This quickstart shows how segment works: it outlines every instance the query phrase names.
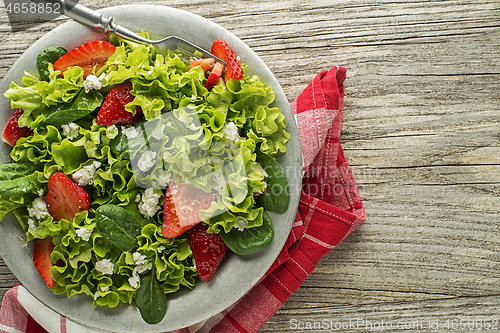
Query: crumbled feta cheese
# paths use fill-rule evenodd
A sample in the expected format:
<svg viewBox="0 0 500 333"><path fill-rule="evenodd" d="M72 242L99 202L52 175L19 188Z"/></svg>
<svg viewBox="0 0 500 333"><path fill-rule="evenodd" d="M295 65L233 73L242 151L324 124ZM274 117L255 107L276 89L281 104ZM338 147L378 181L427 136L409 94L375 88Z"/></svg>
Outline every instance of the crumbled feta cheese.
<svg viewBox="0 0 500 333"><path fill-rule="evenodd" d="M94 294L94 300L98 300L96 299L100 297L100 295L98 291L97 290Z"/></svg>
<svg viewBox="0 0 500 333"><path fill-rule="evenodd" d="M165 246L161 245L157 248L157 252L160 253L161 253L166 249Z"/></svg>
<svg viewBox="0 0 500 333"><path fill-rule="evenodd" d="M105 72L98 77L93 74L88 75L83 83L83 87L85 88L86 93L87 93L94 89L99 91L102 87L102 81L106 75Z"/></svg>
<svg viewBox="0 0 500 333"><path fill-rule="evenodd" d="M152 262L148 262L144 264L138 265L133 269L132 275L133 276L128 279L129 284L134 288L138 288L140 284L140 279L139 274L152 269Z"/></svg>
<svg viewBox="0 0 500 333"><path fill-rule="evenodd" d="M136 274L134 275L128 279L129 284L134 288L138 288L140 283L140 279L138 274Z"/></svg>
<svg viewBox="0 0 500 333"><path fill-rule="evenodd" d="M38 193L40 197L42 196L44 192L44 188L43 187L41 188L36 192Z"/></svg>
<svg viewBox="0 0 500 333"><path fill-rule="evenodd" d="M168 186L169 182L172 180L172 177L170 173L164 172L164 173L158 176L158 181L159 185L164 187Z"/></svg>
<svg viewBox="0 0 500 333"><path fill-rule="evenodd" d="M196 101L197 99L197 98L193 93L192 96L190 98L192 102Z"/></svg>
<svg viewBox="0 0 500 333"><path fill-rule="evenodd" d="M162 124L156 128L152 133L151 136L157 140L161 140L163 137L163 133L164 129L166 126L166 124Z"/></svg>
<svg viewBox="0 0 500 333"><path fill-rule="evenodd" d="M243 218L241 217L237 217L235 220L235 225L234 227L240 231L244 231L247 225L247 221Z"/></svg>
<svg viewBox="0 0 500 333"><path fill-rule="evenodd" d="M226 140L233 143L237 142L240 138L238 129L234 122L229 122L228 124L224 126L223 130L225 135Z"/></svg>
<svg viewBox="0 0 500 333"><path fill-rule="evenodd" d="M138 194L135 201L138 203L138 208L140 213L146 218L153 217L156 212L161 208L158 202L160 195L155 192L153 188L149 188L145 190L142 196Z"/></svg>
<svg viewBox="0 0 500 333"><path fill-rule="evenodd" d="M47 206L45 202L46 201L39 197L34 200L34 201L31 208L28 208L28 212L30 217L35 218L39 220L50 216Z"/></svg>
<svg viewBox="0 0 500 333"><path fill-rule="evenodd" d="M189 126L189 128L196 131L197 130L201 128L201 127L202 126L196 125L193 123L192 122Z"/></svg>
<svg viewBox="0 0 500 333"><path fill-rule="evenodd" d="M37 227L36 226L33 219L28 219L28 228L34 231L35 231Z"/></svg>
<svg viewBox="0 0 500 333"><path fill-rule="evenodd" d="M146 257L146 255L144 255L138 252L134 252L133 254L133 258L135 265L141 265L146 263L147 262Z"/></svg>
<svg viewBox="0 0 500 333"><path fill-rule="evenodd" d="M142 171L144 172L149 170L155 163L155 159L157 155L157 153L150 150L148 150L141 156L137 163L138 168Z"/></svg>
<svg viewBox="0 0 500 333"><path fill-rule="evenodd" d="M112 139L113 139L117 136L118 132L118 129L116 125L112 125L108 127L107 126L106 133L107 138Z"/></svg>
<svg viewBox="0 0 500 333"><path fill-rule="evenodd" d="M128 140L132 140L138 137L139 133L135 128L136 127L123 127L122 125L122 134L126 136Z"/></svg>
<svg viewBox="0 0 500 333"><path fill-rule="evenodd" d="M109 286L106 286L104 285L100 287L101 291L105 292L109 290Z"/></svg>
<svg viewBox="0 0 500 333"><path fill-rule="evenodd" d="M62 135L68 139L68 140L72 140L76 138L79 134L79 127L76 123L72 122L71 122L67 124L64 124L61 126L62 130Z"/></svg>
<svg viewBox="0 0 500 333"><path fill-rule="evenodd" d="M92 232L85 228L79 228L81 229L77 229L76 232L77 236L79 237L86 242L88 242L90 238Z"/></svg>
<svg viewBox="0 0 500 333"><path fill-rule="evenodd" d="M140 274L148 270L151 270L152 266L152 262L148 262L146 263L141 265L137 265L134 269L138 274Z"/></svg>
<svg viewBox="0 0 500 333"><path fill-rule="evenodd" d="M101 166L101 162L95 161L90 165L88 165L84 166L72 174L72 179L80 186L92 185L93 183L93 178L97 169Z"/></svg>
<svg viewBox="0 0 500 333"><path fill-rule="evenodd" d="M97 145L92 141L85 141L84 146L85 149L88 157L90 158L93 157L93 156L97 149Z"/></svg>
<svg viewBox="0 0 500 333"><path fill-rule="evenodd" d="M98 261L95 265L95 269L105 275L111 275L113 274L114 266L110 259L105 259Z"/></svg>

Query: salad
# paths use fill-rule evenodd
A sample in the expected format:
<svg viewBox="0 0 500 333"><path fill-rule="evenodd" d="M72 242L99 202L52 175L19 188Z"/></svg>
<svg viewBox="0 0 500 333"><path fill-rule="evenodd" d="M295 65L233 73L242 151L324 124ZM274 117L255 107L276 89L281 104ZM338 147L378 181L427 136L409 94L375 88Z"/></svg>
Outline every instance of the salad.
<svg viewBox="0 0 500 333"><path fill-rule="evenodd" d="M167 295L183 288L193 288L199 280L208 282L227 253L231 251L239 255L248 255L260 251L271 243L274 233L268 212L284 213L288 209L289 193L285 173L275 158L286 151L289 138L283 113L272 105L275 95L271 88L264 85L258 76L246 75L246 68L224 40L214 41L211 53L226 62L227 66L211 58L186 60L173 50L157 50L150 45L136 43L111 34L110 41L90 41L70 51L58 46L43 50L37 57L38 76L27 72L19 84L13 81L5 93L15 111L3 133L4 142L12 146L11 163L0 166L0 220L11 211L26 232L27 240L35 242L33 260L42 278L55 294L86 294L93 298L94 306L116 307L121 303L137 305L144 320L150 324L160 323L166 313Z"/></svg>

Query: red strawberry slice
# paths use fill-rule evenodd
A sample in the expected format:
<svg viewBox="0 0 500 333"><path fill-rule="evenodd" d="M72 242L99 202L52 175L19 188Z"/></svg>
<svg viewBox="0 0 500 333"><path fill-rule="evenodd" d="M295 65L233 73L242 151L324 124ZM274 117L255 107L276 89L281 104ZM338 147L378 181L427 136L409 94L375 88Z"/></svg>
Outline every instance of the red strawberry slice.
<svg viewBox="0 0 500 333"><path fill-rule="evenodd" d="M208 72L211 71L215 64L215 59L213 58L201 58L199 59L195 59L191 60L190 66L189 69L191 69L197 66L201 66L201 67L204 72Z"/></svg>
<svg viewBox="0 0 500 333"><path fill-rule="evenodd" d="M232 78L235 79L242 79L244 76L243 70L236 56L226 41L218 39L214 42L211 49L211 53L215 56L221 59L227 63L227 65L224 76L224 81L226 82Z"/></svg>
<svg viewBox="0 0 500 333"><path fill-rule="evenodd" d="M35 243L33 258L35 266L42 277L46 283L48 287L52 288L55 284L55 281L50 274L50 270L53 265L50 259L50 256L55 246L54 245L50 236L49 236L44 239L37 239Z"/></svg>
<svg viewBox="0 0 500 333"><path fill-rule="evenodd" d="M222 63L218 62L214 65L214 66L209 76L208 77L206 84L205 82L205 87L210 91L218 82L222 74L223 69L224 67Z"/></svg>
<svg viewBox="0 0 500 333"><path fill-rule="evenodd" d="M62 73L70 67L77 66L81 67L84 71L84 77L86 77L93 72L95 66L95 71L97 71L104 66L108 59L115 53L116 47L107 41L98 40L86 43L70 51L58 59L54 64L54 70L58 70Z"/></svg>
<svg viewBox="0 0 500 333"><path fill-rule="evenodd" d="M199 223L198 225L189 230L188 235L189 240L193 253L198 273L201 280L208 282L212 277L229 249L220 236L216 233L210 234L207 233L208 226L203 223Z"/></svg>
<svg viewBox="0 0 500 333"><path fill-rule="evenodd" d="M67 220L72 221L76 214L88 210L90 207L90 198L87 192L62 172L56 172L49 178L48 187L48 192L45 199L49 213L53 216L55 220L60 220L63 218Z"/></svg>
<svg viewBox="0 0 500 333"><path fill-rule="evenodd" d="M125 109L126 105L134 100L134 96L130 92L132 89L132 84L129 82L124 82L113 87L106 97L97 116L97 124L104 126L110 126L116 124L128 124L133 123L144 116L140 107L136 105L136 111L135 115Z"/></svg>
<svg viewBox="0 0 500 333"><path fill-rule="evenodd" d="M171 183L165 193L162 233L165 238L174 238L180 235L187 230L200 223L201 219L199 215L200 211L208 209L213 201L216 199L214 193L207 193L188 184L181 184Z"/></svg>
<svg viewBox="0 0 500 333"><path fill-rule="evenodd" d="M24 113L23 109L17 109L9 121L3 133L3 141L11 146L15 146L17 142L20 138L29 136L34 132L28 127L19 127L18 122L19 117Z"/></svg>

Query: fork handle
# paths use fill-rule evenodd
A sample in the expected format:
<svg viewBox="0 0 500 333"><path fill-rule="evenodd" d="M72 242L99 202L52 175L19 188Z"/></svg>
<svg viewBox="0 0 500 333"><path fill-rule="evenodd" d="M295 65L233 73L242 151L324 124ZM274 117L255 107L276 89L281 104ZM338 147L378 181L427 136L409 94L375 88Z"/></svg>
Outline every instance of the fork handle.
<svg viewBox="0 0 500 333"><path fill-rule="evenodd" d="M60 4L61 13L79 22L94 28L103 30L107 34L112 32L119 36L130 39L133 39L142 42L150 42L149 40L135 33L134 32L119 25L114 24L112 17L105 17L100 13L70 0L30 0L39 3L45 3Z"/></svg>

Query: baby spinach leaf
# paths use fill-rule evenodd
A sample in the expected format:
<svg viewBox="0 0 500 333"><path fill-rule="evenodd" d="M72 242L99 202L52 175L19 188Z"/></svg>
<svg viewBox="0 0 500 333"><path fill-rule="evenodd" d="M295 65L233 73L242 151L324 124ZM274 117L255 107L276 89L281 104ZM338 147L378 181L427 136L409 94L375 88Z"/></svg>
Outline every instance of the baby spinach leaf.
<svg viewBox="0 0 500 333"><path fill-rule="evenodd" d="M115 138L111 140L109 145L112 152L117 158L118 159L123 158L129 160L130 160L129 151L128 141L127 137L120 131L120 132Z"/></svg>
<svg viewBox="0 0 500 333"><path fill-rule="evenodd" d="M232 251L239 255L249 255L260 251L266 247L272 242L274 235L274 231L272 221L265 210L263 213L263 223L261 226L257 227L248 228L241 231L233 227L230 232L227 233L221 232L220 235L223 240Z"/></svg>
<svg viewBox="0 0 500 333"><path fill-rule="evenodd" d="M27 164L19 163L13 163L9 164L5 164L0 166L0 195L18 195L25 194L35 189L35 185L33 177L33 170Z"/></svg>
<svg viewBox="0 0 500 333"><path fill-rule="evenodd" d="M145 322L149 324L157 324L162 321L166 313L167 303L166 295L154 274L155 270L154 269L152 275L141 278L141 283L136 295L136 304Z"/></svg>
<svg viewBox="0 0 500 333"><path fill-rule="evenodd" d="M262 166L268 175L267 181L267 190L261 195L257 201L266 210L282 214L286 212L288 208L290 197L290 193L285 173L282 167L275 158L268 154L262 153L260 149L256 149L257 155L257 160Z"/></svg>
<svg viewBox="0 0 500 333"><path fill-rule="evenodd" d="M42 80L47 82L50 80L49 77L48 63L55 63L59 58L67 53L67 51L64 47L58 46L54 46L44 49L37 57L37 65L38 71Z"/></svg>
<svg viewBox="0 0 500 333"><path fill-rule="evenodd" d="M84 117L93 112L93 110L79 109L73 110L60 110L49 115L42 121L41 121L39 126L43 126L52 125L56 127L60 127L62 125L77 121Z"/></svg>
<svg viewBox="0 0 500 333"><path fill-rule="evenodd" d="M125 251L129 251L138 246L136 238L141 232L141 226L135 215L124 208L113 204L106 204L97 208L95 220L97 229L107 241L121 250Z"/></svg>

